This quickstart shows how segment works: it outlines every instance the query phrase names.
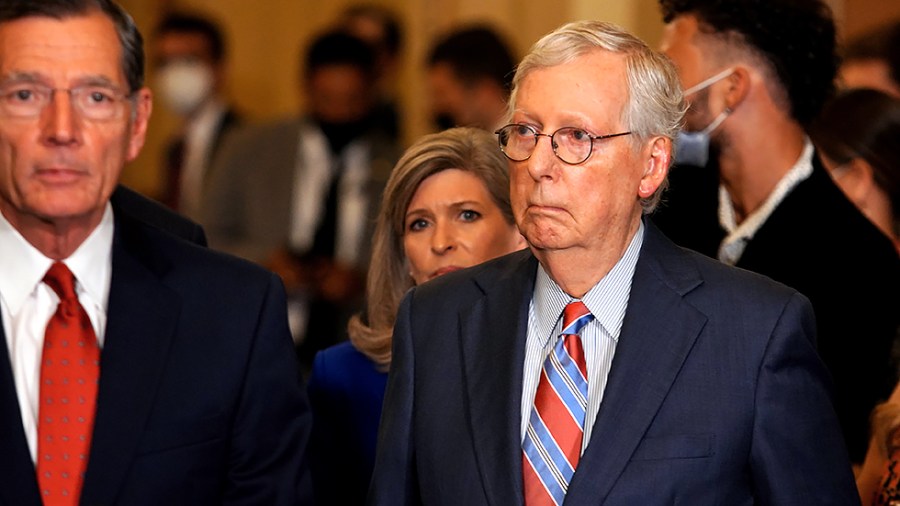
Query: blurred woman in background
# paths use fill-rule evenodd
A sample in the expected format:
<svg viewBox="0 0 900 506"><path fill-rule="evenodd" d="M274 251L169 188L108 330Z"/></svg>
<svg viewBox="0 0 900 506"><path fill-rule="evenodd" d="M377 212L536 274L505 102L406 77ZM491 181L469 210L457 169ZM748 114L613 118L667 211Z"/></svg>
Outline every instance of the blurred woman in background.
<svg viewBox="0 0 900 506"><path fill-rule="evenodd" d="M900 233L898 229L900 208L900 100L883 92L872 89L859 88L846 91L836 97L826 105L822 114L812 127L810 133L825 165L838 185L855 205L893 241L900 252Z"/></svg>

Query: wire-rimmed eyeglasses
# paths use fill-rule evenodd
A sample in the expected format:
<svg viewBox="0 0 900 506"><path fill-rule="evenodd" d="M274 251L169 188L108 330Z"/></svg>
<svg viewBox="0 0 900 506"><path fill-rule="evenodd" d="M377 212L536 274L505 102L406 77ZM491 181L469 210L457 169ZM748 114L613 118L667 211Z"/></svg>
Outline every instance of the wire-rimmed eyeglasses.
<svg viewBox="0 0 900 506"><path fill-rule="evenodd" d="M502 127L494 132L498 137L500 149L508 159L518 162L528 160L535 150L539 137L548 137L555 155L566 164L575 165L583 163L591 156L594 141L628 135L633 132L625 132L595 136L582 129L574 127L562 127L551 134L541 133L531 126L523 124L514 123Z"/></svg>
<svg viewBox="0 0 900 506"><path fill-rule="evenodd" d="M119 118L123 110L122 105L130 96L110 86L90 84L67 88L56 88L43 84L31 81L22 82L8 82L0 84L0 115L13 118L37 118L52 100L54 93L59 92L67 93L73 106L80 116L88 120L103 121Z"/></svg>

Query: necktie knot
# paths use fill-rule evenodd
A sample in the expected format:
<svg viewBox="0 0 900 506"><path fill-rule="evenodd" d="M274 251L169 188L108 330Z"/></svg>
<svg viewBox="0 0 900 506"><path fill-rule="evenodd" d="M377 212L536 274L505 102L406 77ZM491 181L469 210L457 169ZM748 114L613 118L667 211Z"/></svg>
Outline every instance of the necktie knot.
<svg viewBox="0 0 900 506"><path fill-rule="evenodd" d="M563 325L562 334L578 334L583 327L593 319L593 316L583 302L579 301L573 301L566 306L563 312Z"/></svg>
<svg viewBox="0 0 900 506"><path fill-rule="evenodd" d="M44 276L43 280L59 297L63 301L69 302L73 300L77 303L77 296L75 290L75 278L73 274L63 262L55 261Z"/></svg>

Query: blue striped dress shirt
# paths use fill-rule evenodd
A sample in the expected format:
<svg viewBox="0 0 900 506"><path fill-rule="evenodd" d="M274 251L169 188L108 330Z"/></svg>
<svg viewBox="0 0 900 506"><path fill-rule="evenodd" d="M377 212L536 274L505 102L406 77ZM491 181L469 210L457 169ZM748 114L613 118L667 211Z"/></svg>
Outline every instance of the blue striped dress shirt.
<svg viewBox="0 0 900 506"><path fill-rule="evenodd" d="M611 364L613 360L629 297L633 275L642 243L644 229L642 222L625 253L608 274L586 293L582 300L594 316L593 320L581 330L581 335L586 361L588 377L588 395L582 453L590 440L593 425L602 401ZM529 307L529 313L521 406L521 441L524 438L543 364L561 330L563 308L574 299L560 288L539 264L532 300Z"/></svg>

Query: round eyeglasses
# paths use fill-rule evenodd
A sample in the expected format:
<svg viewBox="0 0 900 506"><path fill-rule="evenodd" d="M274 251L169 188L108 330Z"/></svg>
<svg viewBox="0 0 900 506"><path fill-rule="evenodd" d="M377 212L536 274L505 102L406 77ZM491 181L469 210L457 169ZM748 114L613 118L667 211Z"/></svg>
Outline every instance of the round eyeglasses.
<svg viewBox="0 0 900 506"><path fill-rule="evenodd" d="M17 118L34 118L40 115L53 98L55 92L66 92L70 97L70 101L80 116L88 120L105 121L119 118L123 110L122 104L127 100L127 95L109 86L101 85L86 85L69 88L53 88L43 84L32 82L20 82L0 84L0 114L6 117Z"/></svg>
<svg viewBox="0 0 900 506"><path fill-rule="evenodd" d="M541 133L531 126L523 124L507 124L494 132L498 137L500 149L508 159L518 162L528 160L535 150L539 137L548 137L555 155L566 164L575 165L583 163L591 156L594 141L628 135L633 132L625 132L598 136L592 135L583 129L572 127L563 127L550 134Z"/></svg>

